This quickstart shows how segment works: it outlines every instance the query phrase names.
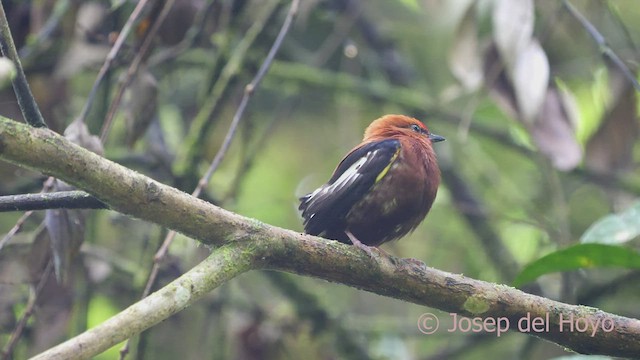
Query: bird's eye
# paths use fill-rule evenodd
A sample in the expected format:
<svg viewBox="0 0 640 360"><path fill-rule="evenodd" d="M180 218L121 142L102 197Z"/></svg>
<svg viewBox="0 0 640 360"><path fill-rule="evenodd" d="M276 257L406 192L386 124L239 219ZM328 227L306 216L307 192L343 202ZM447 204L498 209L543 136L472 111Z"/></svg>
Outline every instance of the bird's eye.
<svg viewBox="0 0 640 360"><path fill-rule="evenodd" d="M418 133L424 133L425 131L420 126L416 124L412 124L411 126L410 124L410 129Z"/></svg>

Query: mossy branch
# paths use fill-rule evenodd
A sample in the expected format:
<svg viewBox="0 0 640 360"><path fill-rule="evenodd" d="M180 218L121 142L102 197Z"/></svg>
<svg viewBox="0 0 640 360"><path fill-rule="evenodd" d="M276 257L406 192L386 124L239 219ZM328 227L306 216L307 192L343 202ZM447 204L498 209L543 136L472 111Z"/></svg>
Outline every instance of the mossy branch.
<svg viewBox="0 0 640 360"><path fill-rule="evenodd" d="M77 357L90 357L119 342L154 325L188 306L217 286L248 270L269 269L316 277L383 295L465 316L508 320L511 330L527 332L517 327L519 320L527 317L548 319L549 330L532 334L551 341L580 353L630 357L640 355L640 320L614 315L594 308L565 304L525 293L510 287L481 281L427 267L421 267L392 257L378 256L371 258L354 247L267 225L222 209L110 161L71 143L48 129L30 127L0 116L0 158L10 162L54 176L90 193L117 211L168 227L215 248L209 258L170 284L100 325L41 354L38 359ZM561 320L581 319L590 324L601 324L605 321L614 328L609 332L592 326L585 332L560 328ZM88 349L86 353L78 354L79 348Z"/></svg>

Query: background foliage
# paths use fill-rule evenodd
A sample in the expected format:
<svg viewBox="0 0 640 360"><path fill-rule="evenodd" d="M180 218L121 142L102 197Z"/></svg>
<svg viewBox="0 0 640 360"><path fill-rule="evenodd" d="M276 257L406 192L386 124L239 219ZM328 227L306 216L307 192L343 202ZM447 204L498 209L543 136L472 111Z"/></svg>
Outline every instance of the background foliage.
<svg viewBox="0 0 640 360"><path fill-rule="evenodd" d="M326 181L338 160L358 141L369 122L387 112L416 116L448 141L436 145L443 174L443 184L428 219L411 236L383 247L396 256L417 258L434 267L488 281L519 284L549 298L596 307L625 316L638 318L638 246L640 195L637 94L634 84L639 51L640 11L634 1L416 1L304 1L299 16L262 85L254 95L229 152L201 197L222 207L277 226L301 230L296 198ZM125 72L142 46L163 4L151 2L96 92L85 121L91 134L103 135L104 156L190 193L220 147L243 90L261 64L282 23L288 1L177 1L162 25L115 114L112 128L103 124ZM203 301L133 340L130 357L138 358L334 358L476 358L487 354L504 358L550 358L566 354L561 348L525 335L439 332L426 337L415 326L424 308L312 279L269 272L251 272L229 283ZM3 238L0 253L0 330L7 341L30 300L36 302L35 311L15 348L15 358L33 355L104 320L139 298L166 230L110 211L35 212L21 224L18 234ZM137 2L78 2L59 0L37 2L3 1L32 89L49 127L61 132L82 114L99 68ZM209 251L178 235L160 269L156 289L195 264ZM46 177L1 162L0 195L39 192ZM22 118L10 88L0 93L0 114L15 119ZM43 275L51 251L60 264L57 273L63 284L48 276L36 300L33 291ZM23 214L2 213L0 231L8 234ZM578 21L581 13L596 29L591 31ZM447 329L448 314L436 312ZM103 358L118 356L115 348Z"/></svg>

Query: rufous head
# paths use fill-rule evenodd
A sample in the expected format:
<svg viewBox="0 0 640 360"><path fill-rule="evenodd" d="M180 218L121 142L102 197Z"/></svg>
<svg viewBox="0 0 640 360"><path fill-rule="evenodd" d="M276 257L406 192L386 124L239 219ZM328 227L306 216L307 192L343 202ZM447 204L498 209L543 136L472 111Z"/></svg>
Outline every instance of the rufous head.
<svg viewBox="0 0 640 360"><path fill-rule="evenodd" d="M385 115L373 121L366 129L364 135L364 142L387 138L403 137L407 137L422 141L428 140L428 143L444 141L444 137L438 135L432 134L426 126L420 121L414 118L407 116L390 114L392 115Z"/></svg>

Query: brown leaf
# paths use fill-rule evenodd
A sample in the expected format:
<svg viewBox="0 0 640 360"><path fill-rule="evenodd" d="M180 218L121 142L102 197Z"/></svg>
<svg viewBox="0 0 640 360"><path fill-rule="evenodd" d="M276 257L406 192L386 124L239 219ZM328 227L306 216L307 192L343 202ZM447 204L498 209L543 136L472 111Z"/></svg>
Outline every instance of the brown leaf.
<svg viewBox="0 0 640 360"><path fill-rule="evenodd" d="M51 273L37 299L37 316L34 317L34 323L31 330L32 338L30 352L34 354L45 350L60 342L66 336L68 336L69 326L69 322L71 318L71 311L74 301L74 294L72 286L59 283ZM69 280L69 284L74 283Z"/></svg>
<svg viewBox="0 0 640 360"><path fill-rule="evenodd" d="M73 242L73 236L76 232L74 230L70 219L68 210L64 209L50 209L45 211L45 225L49 234L51 248L55 271L58 281L65 282L68 277L67 274L71 266Z"/></svg>
<svg viewBox="0 0 640 360"><path fill-rule="evenodd" d="M576 112L575 106L571 101L568 94L562 94L557 88L549 88L546 93L544 101L536 120L529 128L531 137L541 153L542 153L551 160L554 167L563 171L568 171L576 167L580 162L582 158L582 150L576 138L574 128Z"/></svg>
<svg viewBox="0 0 640 360"><path fill-rule="evenodd" d="M495 44L491 44L485 53L484 66L484 76L486 85L489 89L490 96L505 113L514 119L518 119L518 111L517 104L513 87L504 70L504 65L501 59Z"/></svg>
<svg viewBox="0 0 640 360"><path fill-rule="evenodd" d="M75 120L65 129L64 134L65 138L74 143L80 146L100 155L103 155L104 149L100 140L97 136L93 135L89 132L88 128L84 122L80 122L79 120Z"/></svg>
<svg viewBox="0 0 640 360"><path fill-rule="evenodd" d="M520 103L517 99L517 92L508 77L495 46L491 46L485 56L485 78L490 88L490 94L498 106L509 115L518 120L526 126L534 143L541 153L551 160L553 164L557 169L565 171L572 169L579 164L582 158L582 150L576 138L574 126L577 122L577 112L575 104L570 94L561 92L553 87L549 88L547 84L538 83L534 89L528 89L525 81L521 87L522 91L532 93L532 97L541 96L542 100L533 121L526 121ZM539 92L544 89L541 95L535 95L534 92Z"/></svg>
<svg viewBox="0 0 640 360"><path fill-rule="evenodd" d="M205 4L203 0L177 0L170 11L168 15L161 25L158 34L163 43L167 45L175 45L184 38L187 32L192 25L199 11L203 11ZM164 2L160 2L160 4L164 4Z"/></svg>
<svg viewBox="0 0 640 360"><path fill-rule="evenodd" d="M135 143L145 132L157 114L158 84L154 76L149 71L142 71L136 76L127 92L127 100L124 114L127 126L127 146L132 147Z"/></svg>
<svg viewBox="0 0 640 360"><path fill-rule="evenodd" d="M493 25L493 38L497 46L499 53L504 60L508 68L512 68L518 57L529 44L532 38L534 23L534 7L533 0L497 0L494 5L492 17Z"/></svg>
<svg viewBox="0 0 640 360"><path fill-rule="evenodd" d="M51 251L49 235L45 225L40 225L36 231L34 237L34 239L31 245L28 261L32 282L37 282L41 277L51 257Z"/></svg>
<svg viewBox="0 0 640 360"><path fill-rule="evenodd" d="M520 115L522 120L529 123L535 120L545 101L547 101L549 95L547 91L549 80L549 64L546 54L540 45L537 40L533 39L517 56L514 66L511 72L511 76Z"/></svg>
<svg viewBox="0 0 640 360"><path fill-rule="evenodd" d="M54 263L54 268L57 280L61 282L65 282L72 268L72 261L77 254L80 246L84 239L85 223L85 214L80 210L54 209L45 210L45 218L44 223L47 230ZM77 119L70 124L65 130L64 135L68 140L74 143L100 155L104 154L104 150L100 140L97 136L91 135L86 124ZM59 180L55 180L52 191L65 191L72 190L75 188Z"/></svg>
<svg viewBox="0 0 640 360"><path fill-rule="evenodd" d="M68 279L72 266L72 262L78 253L79 248L84 240L85 230L85 216L82 210L56 209L50 209L45 211L45 218L44 223L48 233L54 264L54 268L57 280L63 283ZM73 189L73 187L59 180L56 179L52 191L64 191Z"/></svg>
<svg viewBox="0 0 640 360"><path fill-rule="evenodd" d="M483 69L478 40L476 12L476 8L472 2L468 8L457 29L453 44L449 53L449 66L453 74L466 90L471 92L477 90L483 82Z"/></svg>

